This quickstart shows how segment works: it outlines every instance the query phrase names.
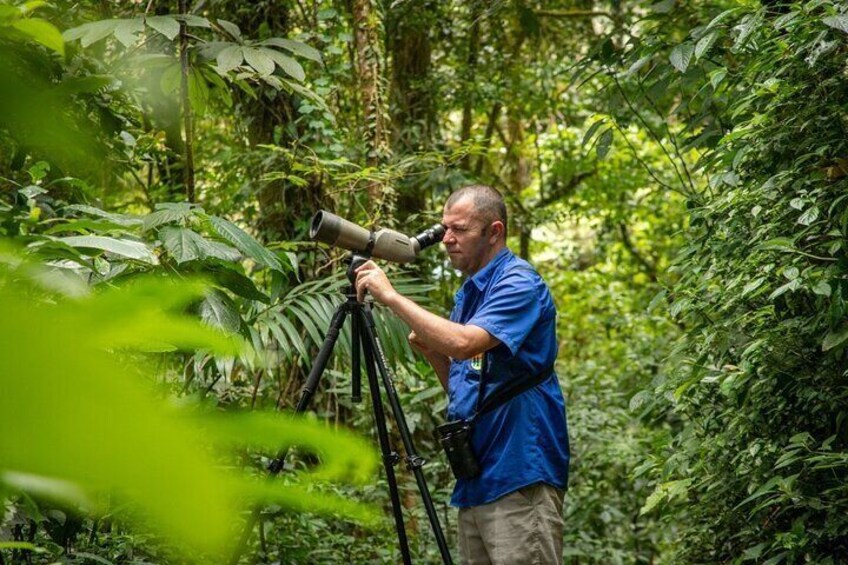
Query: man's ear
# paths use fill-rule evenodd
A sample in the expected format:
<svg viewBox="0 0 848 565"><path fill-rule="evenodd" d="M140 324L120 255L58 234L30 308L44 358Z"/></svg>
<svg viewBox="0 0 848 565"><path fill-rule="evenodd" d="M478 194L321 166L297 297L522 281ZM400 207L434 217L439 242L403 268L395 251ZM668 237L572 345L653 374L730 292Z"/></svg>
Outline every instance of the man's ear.
<svg viewBox="0 0 848 565"><path fill-rule="evenodd" d="M502 221L496 221L491 224L491 230L490 243L495 244L498 238L502 238L505 232L505 227Z"/></svg>

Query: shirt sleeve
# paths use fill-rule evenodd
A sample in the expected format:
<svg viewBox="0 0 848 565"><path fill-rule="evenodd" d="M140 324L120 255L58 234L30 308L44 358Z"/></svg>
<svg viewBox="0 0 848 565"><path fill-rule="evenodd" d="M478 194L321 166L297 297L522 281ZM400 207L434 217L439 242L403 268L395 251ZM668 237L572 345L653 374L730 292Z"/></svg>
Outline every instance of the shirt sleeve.
<svg viewBox="0 0 848 565"><path fill-rule="evenodd" d="M541 316L542 304L533 278L529 273L515 272L506 274L494 284L490 293L484 300L482 305L466 324L481 327L508 347L512 355L516 354Z"/></svg>

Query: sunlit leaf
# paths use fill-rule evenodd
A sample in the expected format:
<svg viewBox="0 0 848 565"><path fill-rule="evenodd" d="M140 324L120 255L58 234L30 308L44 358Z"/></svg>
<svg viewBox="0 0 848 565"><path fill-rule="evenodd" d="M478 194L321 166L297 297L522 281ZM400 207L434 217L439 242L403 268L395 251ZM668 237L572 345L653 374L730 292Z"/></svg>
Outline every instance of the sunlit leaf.
<svg viewBox="0 0 848 565"><path fill-rule="evenodd" d="M118 255L152 264L158 264L158 259L151 248L147 246L144 242L133 240L91 235L84 236L70 236L57 239L68 246L89 249L96 249L106 251Z"/></svg>
<svg viewBox="0 0 848 565"><path fill-rule="evenodd" d="M685 72L689 66L693 53L694 55L695 48L692 44L687 42L676 46L671 51L669 59L672 65L680 72Z"/></svg>
<svg viewBox="0 0 848 565"><path fill-rule="evenodd" d="M20 19L13 22L12 27L25 34L35 41L54 51L60 55L64 56L64 40L60 31L52 24L44 20L33 18L27 19Z"/></svg>

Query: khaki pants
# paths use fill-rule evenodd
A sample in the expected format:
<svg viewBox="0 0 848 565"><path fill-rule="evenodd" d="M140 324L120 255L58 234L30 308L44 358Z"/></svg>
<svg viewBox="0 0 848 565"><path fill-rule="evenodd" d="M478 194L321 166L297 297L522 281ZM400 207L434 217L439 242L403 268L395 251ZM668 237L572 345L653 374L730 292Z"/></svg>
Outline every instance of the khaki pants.
<svg viewBox="0 0 848 565"><path fill-rule="evenodd" d="M509 494L491 503L475 507L460 509L458 525L460 557L463 565L549 565L562 563L563 518L562 513L564 491L543 483L536 483Z"/></svg>

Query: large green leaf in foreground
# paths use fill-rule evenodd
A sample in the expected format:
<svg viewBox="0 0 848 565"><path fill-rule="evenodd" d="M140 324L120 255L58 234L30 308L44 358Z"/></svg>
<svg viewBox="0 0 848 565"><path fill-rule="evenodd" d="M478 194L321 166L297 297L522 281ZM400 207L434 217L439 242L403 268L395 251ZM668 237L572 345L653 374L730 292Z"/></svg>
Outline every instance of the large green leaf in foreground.
<svg viewBox="0 0 848 565"><path fill-rule="evenodd" d="M180 409L156 397L134 367L128 366L109 349L168 345L181 348L207 347L221 354L236 354L243 345L192 319L173 313L205 292L201 285L146 279L124 288L74 301L54 297L51 302L25 282L19 267L14 274L0 268L0 312L4 312L0 333L0 437L0 482L8 485L38 484L42 477L52 479L55 485L69 484L66 496L74 499L107 491L129 502L145 525L149 524L193 555L219 555L229 549L239 511L256 502L273 502L298 510L338 512L352 518L372 520L372 510L352 502L307 492L311 479L367 480L371 475L376 461L372 448L366 443L293 418L272 414L216 414ZM319 452L324 465L292 486L253 478L223 469L207 448L228 448L240 444L275 451L285 444L296 444Z"/></svg>

